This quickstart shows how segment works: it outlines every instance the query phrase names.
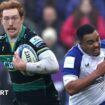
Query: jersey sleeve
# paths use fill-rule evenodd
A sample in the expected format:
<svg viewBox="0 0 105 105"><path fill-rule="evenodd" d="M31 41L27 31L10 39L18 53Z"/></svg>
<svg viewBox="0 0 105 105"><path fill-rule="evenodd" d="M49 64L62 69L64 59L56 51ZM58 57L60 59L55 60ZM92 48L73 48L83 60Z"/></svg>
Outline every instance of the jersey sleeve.
<svg viewBox="0 0 105 105"><path fill-rule="evenodd" d="M63 72L63 75L75 75L79 77L80 73L80 69L82 57L82 55L79 50L75 49L71 50L65 55L62 68Z"/></svg>
<svg viewBox="0 0 105 105"><path fill-rule="evenodd" d="M64 58L63 69L63 74L66 75L71 74L69 75L74 75L79 76L80 69L79 68L77 64L77 63L76 59L77 61L76 57L72 56L67 56Z"/></svg>
<svg viewBox="0 0 105 105"><path fill-rule="evenodd" d="M82 54L76 49L74 49L70 51L65 55L62 68L63 72L63 78L64 86L68 84L70 81L77 80L79 78L80 72L80 68L81 64Z"/></svg>
<svg viewBox="0 0 105 105"><path fill-rule="evenodd" d="M45 43L42 38L37 35L33 36L29 39L29 44L31 44L31 45L34 49L36 51L37 55L39 55L44 52L44 51L49 50L49 49Z"/></svg>

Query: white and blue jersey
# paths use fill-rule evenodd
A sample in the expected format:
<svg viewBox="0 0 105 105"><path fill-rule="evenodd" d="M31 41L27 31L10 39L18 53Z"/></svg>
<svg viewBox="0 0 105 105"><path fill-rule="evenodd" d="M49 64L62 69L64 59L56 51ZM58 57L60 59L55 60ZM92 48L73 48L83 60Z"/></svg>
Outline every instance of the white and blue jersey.
<svg viewBox="0 0 105 105"><path fill-rule="evenodd" d="M101 49L100 55L96 57L97 56L91 56L85 53L81 48L79 44L76 45L68 51L68 52L65 56L63 66L63 79L64 85L66 85L71 81L86 77L86 76L90 74L95 70L96 70L98 64L102 62L105 58L105 41L102 41L101 43L101 47L100 51ZM98 105L105 101L105 81L104 76L100 76L102 77L97 78L95 82L93 84L82 91L74 95L69 97L69 105Z"/></svg>

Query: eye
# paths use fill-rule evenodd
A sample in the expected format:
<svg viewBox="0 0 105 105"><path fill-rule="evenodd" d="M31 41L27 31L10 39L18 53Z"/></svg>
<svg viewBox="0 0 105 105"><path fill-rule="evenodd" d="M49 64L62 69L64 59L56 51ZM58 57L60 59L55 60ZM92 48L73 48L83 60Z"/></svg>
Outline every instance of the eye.
<svg viewBox="0 0 105 105"><path fill-rule="evenodd" d="M9 21L11 19L13 21L17 21L15 20L19 19L19 16L14 16L10 17L6 16L2 19L4 19L4 21Z"/></svg>
<svg viewBox="0 0 105 105"><path fill-rule="evenodd" d="M13 20L17 20L18 18L18 16L14 16L10 18Z"/></svg>
<svg viewBox="0 0 105 105"><path fill-rule="evenodd" d="M4 17L3 19L6 21L10 20L9 19L9 17Z"/></svg>
<svg viewBox="0 0 105 105"><path fill-rule="evenodd" d="M88 41L87 44L89 45L91 45L95 42L93 41Z"/></svg>

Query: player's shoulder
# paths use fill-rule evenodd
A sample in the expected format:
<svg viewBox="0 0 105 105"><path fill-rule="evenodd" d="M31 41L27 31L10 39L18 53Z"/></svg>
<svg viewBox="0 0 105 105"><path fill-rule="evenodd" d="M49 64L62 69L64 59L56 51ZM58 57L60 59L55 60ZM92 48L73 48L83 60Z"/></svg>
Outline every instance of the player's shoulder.
<svg viewBox="0 0 105 105"><path fill-rule="evenodd" d="M65 57L69 56L78 57L82 56L83 54L79 48L79 45L77 44L75 45L66 53Z"/></svg>
<svg viewBox="0 0 105 105"><path fill-rule="evenodd" d="M38 35L36 31L33 31L28 28L26 28L25 34L27 39L28 36L28 40L33 43L36 44L33 42L38 42L42 41L42 38Z"/></svg>
<svg viewBox="0 0 105 105"><path fill-rule="evenodd" d="M34 36L37 36L38 35L36 31L32 31L32 30L26 27L25 34L28 38L30 38Z"/></svg>
<svg viewBox="0 0 105 105"><path fill-rule="evenodd" d="M104 48L105 50L105 40L101 40L101 48Z"/></svg>

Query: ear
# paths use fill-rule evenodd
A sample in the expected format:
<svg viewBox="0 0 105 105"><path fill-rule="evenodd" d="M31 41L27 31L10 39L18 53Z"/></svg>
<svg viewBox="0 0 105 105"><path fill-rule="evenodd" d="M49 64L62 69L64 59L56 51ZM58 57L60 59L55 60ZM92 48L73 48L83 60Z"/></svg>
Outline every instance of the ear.
<svg viewBox="0 0 105 105"><path fill-rule="evenodd" d="M79 44L83 44L82 43L79 39L78 42Z"/></svg>
<svg viewBox="0 0 105 105"><path fill-rule="evenodd" d="M21 17L21 21L23 24L24 20L24 16Z"/></svg>

